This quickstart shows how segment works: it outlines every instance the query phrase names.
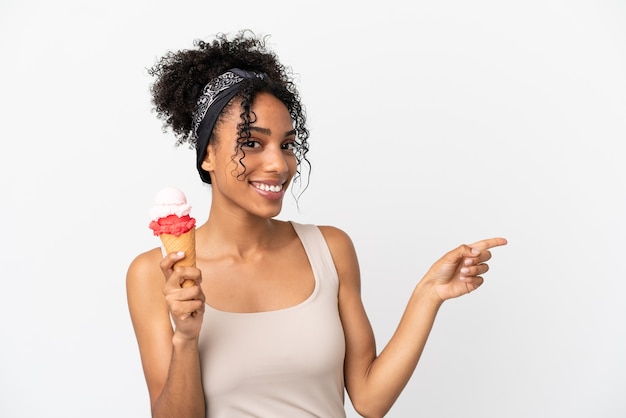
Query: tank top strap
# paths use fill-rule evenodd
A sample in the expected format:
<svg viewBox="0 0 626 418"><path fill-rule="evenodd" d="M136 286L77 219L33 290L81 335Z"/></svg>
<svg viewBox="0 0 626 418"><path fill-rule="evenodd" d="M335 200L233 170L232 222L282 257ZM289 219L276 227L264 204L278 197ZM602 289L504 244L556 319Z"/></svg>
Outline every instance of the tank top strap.
<svg viewBox="0 0 626 418"><path fill-rule="evenodd" d="M324 280L336 288L338 285L338 276L333 259L324 236L318 227L312 224L301 224L291 221L293 227L300 239L309 259L313 271L316 277Z"/></svg>

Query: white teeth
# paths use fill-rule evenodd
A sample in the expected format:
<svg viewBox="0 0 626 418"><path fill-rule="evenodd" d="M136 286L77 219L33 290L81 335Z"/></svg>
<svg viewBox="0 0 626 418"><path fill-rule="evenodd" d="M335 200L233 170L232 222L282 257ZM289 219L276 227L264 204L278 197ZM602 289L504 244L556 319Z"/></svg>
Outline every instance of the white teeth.
<svg viewBox="0 0 626 418"><path fill-rule="evenodd" d="M260 184L256 184L256 188L266 191L275 192L279 192L281 191L283 186L281 185L274 185Z"/></svg>

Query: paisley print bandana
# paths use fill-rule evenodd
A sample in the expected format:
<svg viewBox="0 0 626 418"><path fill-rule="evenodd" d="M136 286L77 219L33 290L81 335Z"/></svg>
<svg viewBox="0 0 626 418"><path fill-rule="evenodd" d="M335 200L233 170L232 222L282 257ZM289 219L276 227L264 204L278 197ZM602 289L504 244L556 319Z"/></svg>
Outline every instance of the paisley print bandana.
<svg viewBox="0 0 626 418"><path fill-rule="evenodd" d="M211 183L209 173L202 169L201 165L206 155L206 151L212 131L219 116L224 108L236 94L240 91L241 87L240 83L245 79L252 79L257 78L263 80L266 78L266 74L243 70L236 68L232 68L210 81L204 88L197 102L196 109L192 118L192 132L195 137L197 160L197 168L201 178L206 183Z"/></svg>

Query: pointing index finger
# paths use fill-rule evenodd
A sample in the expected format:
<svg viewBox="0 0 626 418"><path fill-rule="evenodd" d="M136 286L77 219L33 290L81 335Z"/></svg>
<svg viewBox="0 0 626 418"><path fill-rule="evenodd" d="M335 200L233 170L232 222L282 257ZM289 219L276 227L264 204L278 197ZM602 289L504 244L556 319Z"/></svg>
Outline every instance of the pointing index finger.
<svg viewBox="0 0 626 418"><path fill-rule="evenodd" d="M472 249L473 248L477 249L481 251L494 247L506 245L509 242L505 238L495 237L493 238L485 239L481 240L469 245Z"/></svg>

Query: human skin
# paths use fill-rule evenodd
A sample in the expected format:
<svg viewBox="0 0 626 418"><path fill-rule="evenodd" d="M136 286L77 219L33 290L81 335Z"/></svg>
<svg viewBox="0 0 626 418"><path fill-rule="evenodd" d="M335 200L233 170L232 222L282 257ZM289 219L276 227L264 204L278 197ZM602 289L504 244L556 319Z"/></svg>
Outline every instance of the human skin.
<svg viewBox="0 0 626 418"><path fill-rule="evenodd" d="M129 306L139 346L154 416L205 417L205 404L200 373L198 341L202 321L205 303L217 309L233 312L257 312L281 309L298 304L309 297L314 287L314 278L305 252L291 224L273 219L281 210L284 193L296 170L296 161L293 149L295 134L289 112L279 100L267 93L259 93L253 102L252 110L257 119L251 124L251 138L244 146L243 168L236 147L240 108L235 103L215 129L215 140L209 145L202 168L210 173L212 184L211 207L207 220L196 231L197 267L172 267L182 255L174 253L162 257L159 247L139 255L129 267L127 282ZM436 262L416 285L394 335L378 356L373 332L362 302L358 259L351 238L340 229L332 226L319 226L328 245L339 276L339 312L345 336L344 374L346 389L356 411L365 417L382 417L388 412L415 370L438 311L444 301L469 293L482 284L491 256L490 248L507 244L504 238L492 238L454 248ZM194 280L195 285L184 289L179 285L186 279ZM171 325L170 312L176 326Z"/></svg>

